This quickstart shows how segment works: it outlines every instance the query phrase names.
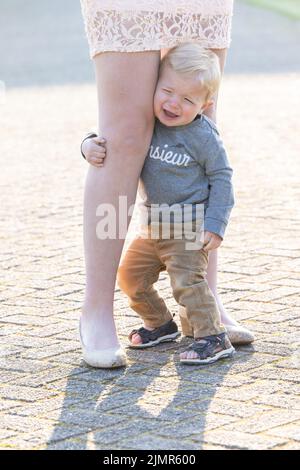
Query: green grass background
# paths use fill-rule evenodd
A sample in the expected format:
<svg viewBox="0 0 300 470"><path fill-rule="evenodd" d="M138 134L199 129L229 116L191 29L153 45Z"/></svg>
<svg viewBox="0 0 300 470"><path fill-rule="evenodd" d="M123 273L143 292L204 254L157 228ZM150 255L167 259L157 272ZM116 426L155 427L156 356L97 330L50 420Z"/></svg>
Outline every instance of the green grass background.
<svg viewBox="0 0 300 470"><path fill-rule="evenodd" d="M296 20L300 20L300 0L242 0L248 3L267 8L274 10Z"/></svg>

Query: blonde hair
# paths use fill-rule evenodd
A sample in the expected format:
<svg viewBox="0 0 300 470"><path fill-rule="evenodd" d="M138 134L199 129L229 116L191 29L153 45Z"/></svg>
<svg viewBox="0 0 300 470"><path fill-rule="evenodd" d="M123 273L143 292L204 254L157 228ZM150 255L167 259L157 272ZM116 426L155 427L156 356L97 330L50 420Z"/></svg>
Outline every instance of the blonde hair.
<svg viewBox="0 0 300 470"><path fill-rule="evenodd" d="M215 53L208 49L206 49L198 43L183 43L171 49L162 60L161 65L161 71L166 64L174 71L181 74L192 75L198 76L200 83L207 88L208 93L207 100L209 100L217 91L219 87L221 79L221 71L218 57Z"/></svg>

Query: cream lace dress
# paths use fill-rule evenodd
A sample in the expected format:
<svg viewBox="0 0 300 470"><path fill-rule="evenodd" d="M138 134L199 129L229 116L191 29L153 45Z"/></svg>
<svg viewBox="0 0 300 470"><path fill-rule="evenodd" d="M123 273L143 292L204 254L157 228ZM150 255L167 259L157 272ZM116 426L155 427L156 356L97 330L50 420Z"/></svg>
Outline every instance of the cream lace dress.
<svg viewBox="0 0 300 470"><path fill-rule="evenodd" d="M233 5L233 0L81 0L81 4L85 27L90 49L90 57L92 58L98 53L111 51L130 52L156 50L173 47L181 42L190 41L200 41L205 47L214 48L225 48L229 46Z"/></svg>

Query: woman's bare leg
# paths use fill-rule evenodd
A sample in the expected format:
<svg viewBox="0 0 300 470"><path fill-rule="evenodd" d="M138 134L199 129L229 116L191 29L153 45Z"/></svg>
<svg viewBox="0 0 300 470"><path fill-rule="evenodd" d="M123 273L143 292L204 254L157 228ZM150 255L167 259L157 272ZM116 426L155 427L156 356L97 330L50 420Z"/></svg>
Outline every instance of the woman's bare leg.
<svg viewBox="0 0 300 470"><path fill-rule="evenodd" d="M99 107L99 134L107 139L107 155L104 168L89 167L86 179L84 199L84 241L86 272L86 288L81 321L84 340L90 349L101 349L119 346L113 315L113 305L116 274L124 242L121 238L100 240L96 233L96 227L100 219L96 212L100 204L109 203L116 211L117 221L119 213L119 196L127 196L127 204L128 208L135 202L138 180L151 139L154 125L153 106L153 97L157 80L160 56L159 51L138 53L103 53L95 57L95 67Z"/></svg>
<svg viewBox="0 0 300 470"><path fill-rule="evenodd" d="M217 302L221 317L222 322L226 325L239 325L234 319L233 320L226 310L218 294L217 289L217 282L218 250L212 250L209 255L209 260L207 274L206 278L209 286ZM218 96L215 96L214 105L205 111L206 115L216 123L217 117L217 110ZM220 62L221 70L223 74L227 53L227 49L214 49L213 51L218 55Z"/></svg>
<svg viewBox="0 0 300 470"><path fill-rule="evenodd" d="M217 282L218 260L218 250L212 250L209 254L209 259L206 279L209 286L214 296L218 306L221 317L221 320L224 325L239 325L229 314L226 310L223 304L221 299L218 294L217 289Z"/></svg>

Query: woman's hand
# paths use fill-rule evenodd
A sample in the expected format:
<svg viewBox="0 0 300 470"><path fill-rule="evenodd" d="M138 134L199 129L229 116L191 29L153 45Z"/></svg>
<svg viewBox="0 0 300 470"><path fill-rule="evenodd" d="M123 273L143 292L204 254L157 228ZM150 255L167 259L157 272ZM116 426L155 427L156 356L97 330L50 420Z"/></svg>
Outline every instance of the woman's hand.
<svg viewBox="0 0 300 470"><path fill-rule="evenodd" d="M203 249L208 252L209 251L216 249L220 246L223 240L220 236L216 234L211 232L205 231L204 234L204 244Z"/></svg>
<svg viewBox="0 0 300 470"><path fill-rule="evenodd" d="M104 162L106 155L106 146L105 148L106 141L104 138L98 137L90 138L85 140L82 144L82 151L85 156L86 160L92 165L99 168L104 166Z"/></svg>

